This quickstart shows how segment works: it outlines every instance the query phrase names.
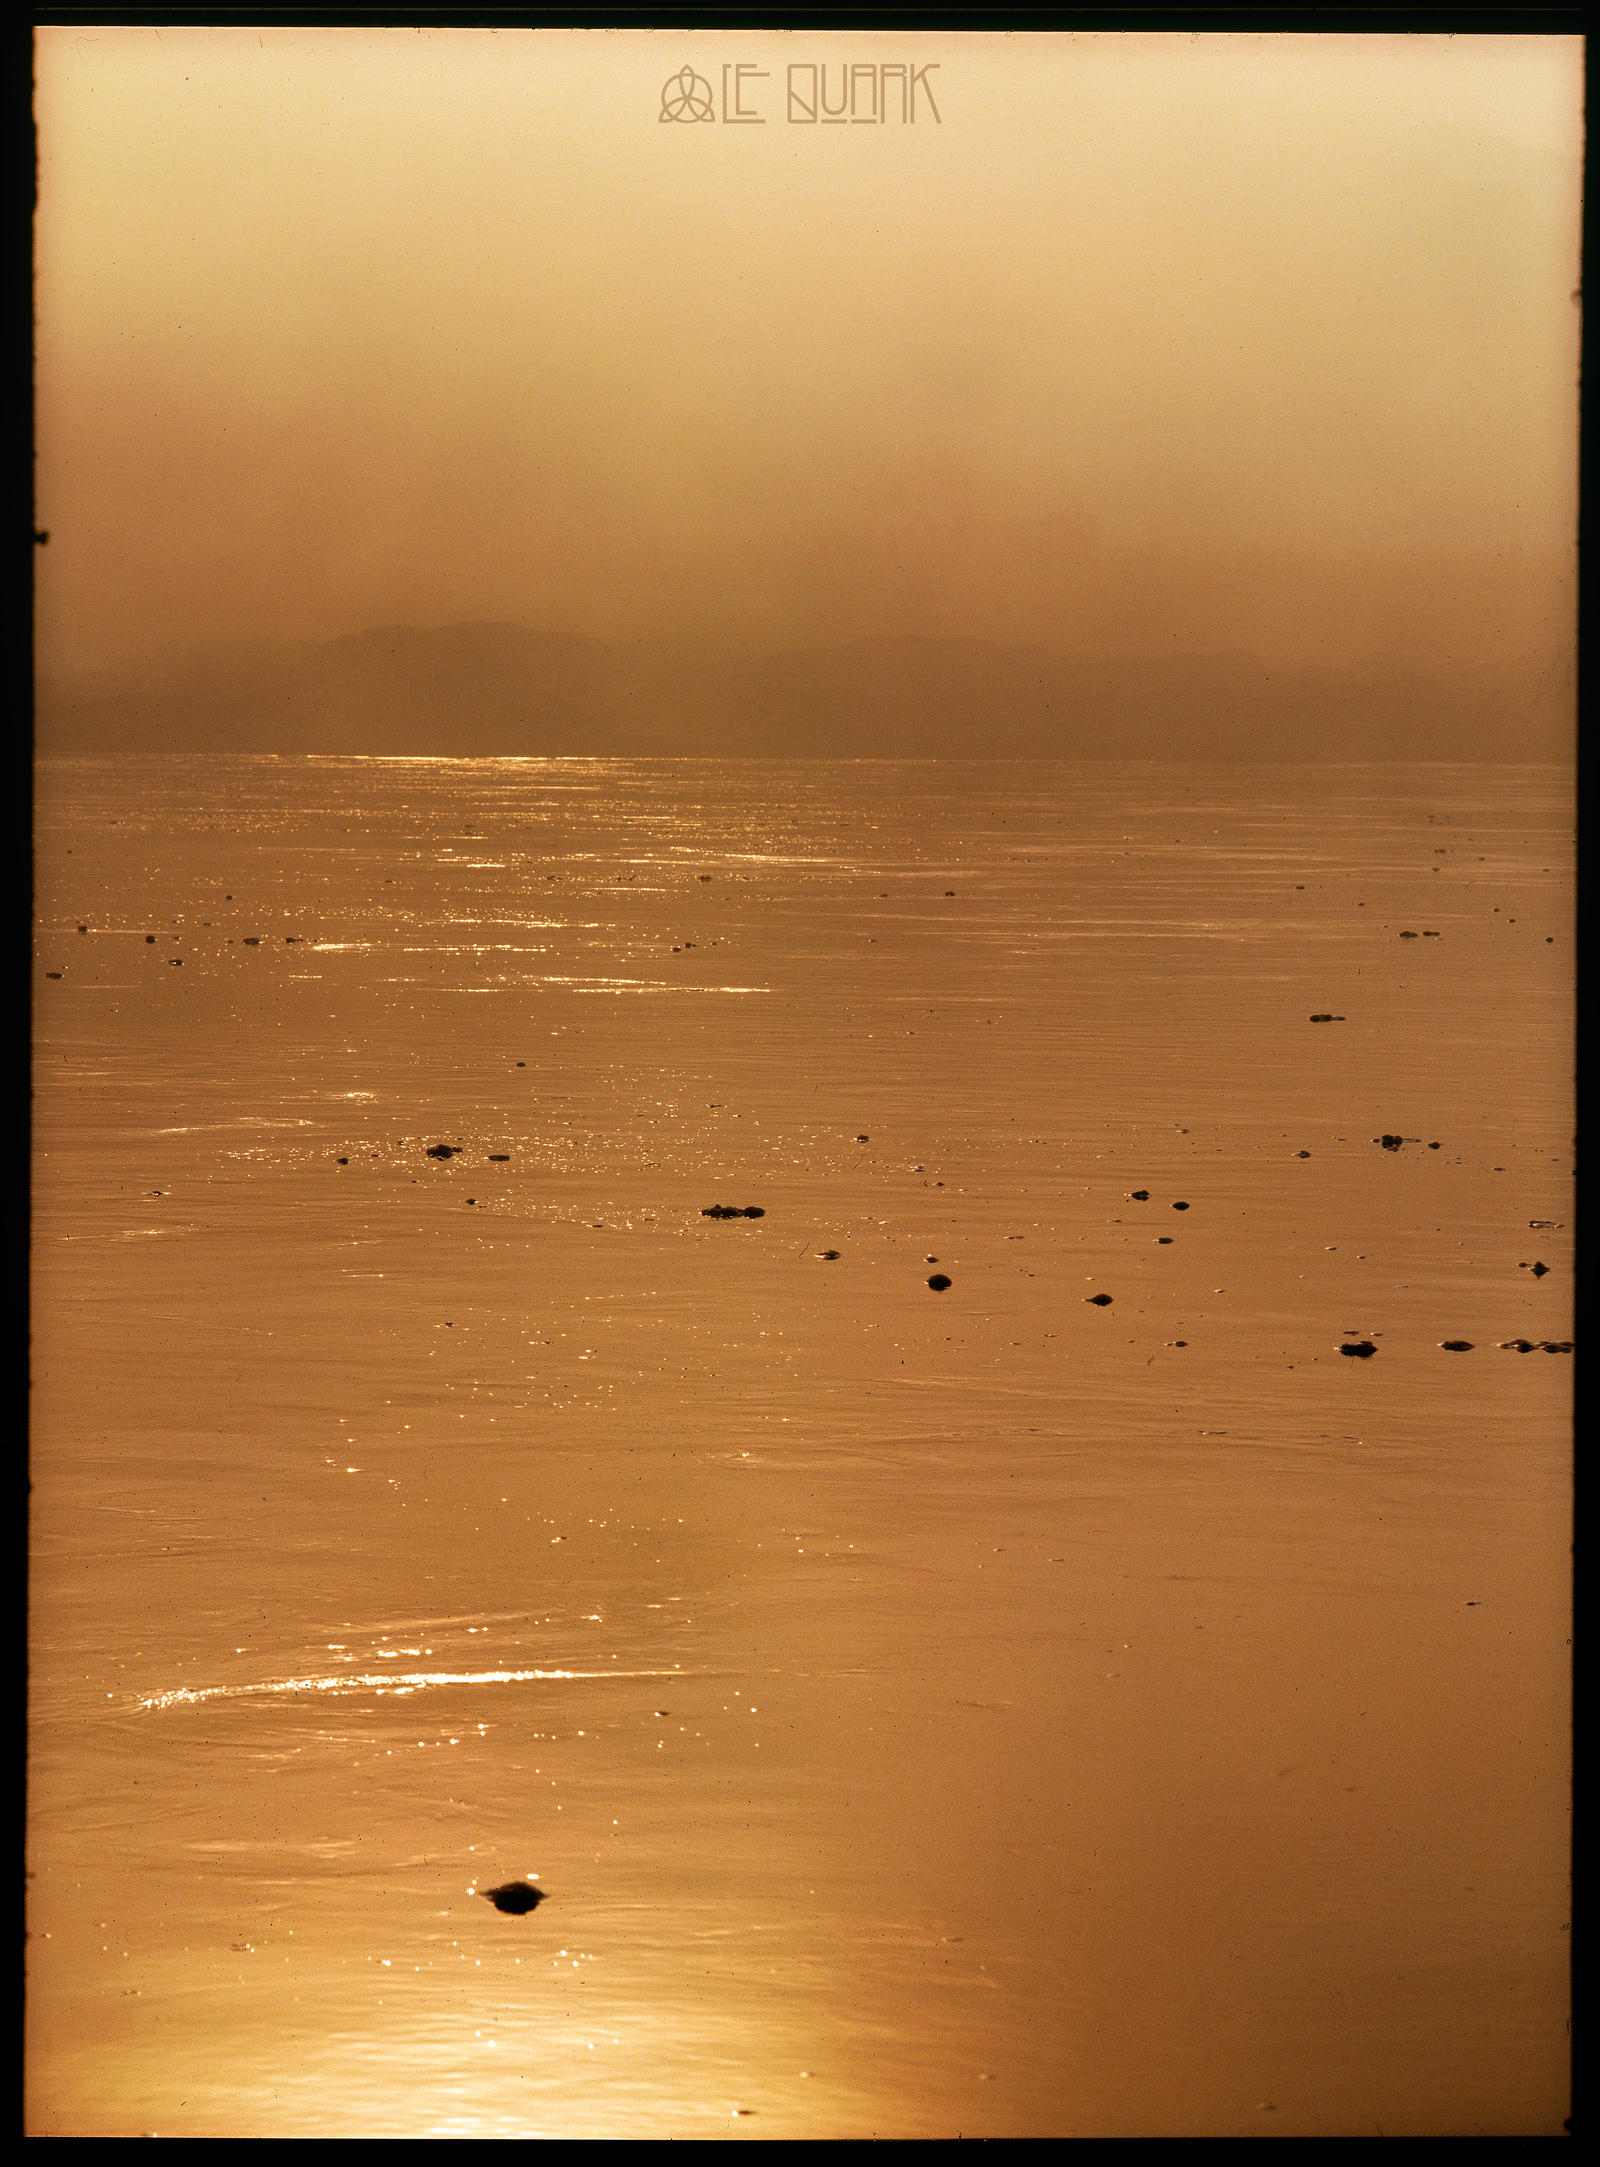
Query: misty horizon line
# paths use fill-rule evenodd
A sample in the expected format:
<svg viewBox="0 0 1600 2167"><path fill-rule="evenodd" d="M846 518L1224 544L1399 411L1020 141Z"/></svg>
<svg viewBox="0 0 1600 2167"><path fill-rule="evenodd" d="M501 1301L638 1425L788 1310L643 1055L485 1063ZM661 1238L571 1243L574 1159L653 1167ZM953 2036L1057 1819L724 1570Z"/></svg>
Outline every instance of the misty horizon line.
<svg viewBox="0 0 1600 2167"><path fill-rule="evenodd" d="M1567 641L1536 645L1495 658L1387 646L1329 661L1250 645L1109 644L1067 645L1040 639L1007 639L960 631L900 631L884 629L799 639L726 641L650 634L604 635L567 626L531 624L514 618L471 616L425 622L397 619L352 626L335 632L288 635L238 635L165 645L111 662L75 664L35 656L35 678L39 684L61 686L130 679L196 664L260 662L274 656L308 655L391 638L434 638L456 634L508 634L528 640L632 655L726 663L828 655L883 648L948 648L1045 657L1067 663L1230 663L1319 677L1338 677L1372 671L1460 672L1482 677L1575 667L1575 652Z"/></svg>
<svg viewBox="0 0 1600 2167"><path fill-rule="evenodd" d="M211 643L138 669L38 680L34 739L40 752L161 750L562 756L999 757L1310 759L1566 759L1572 746L1576 688L1567 657L1554 651L1516 665L1381 658L1359 665L1272 663L1244 651L1079 654L957 636L869 635L831 645L719 654L684 644L626 643L484 620L431 627L381 625L319 641Z"/></svg>

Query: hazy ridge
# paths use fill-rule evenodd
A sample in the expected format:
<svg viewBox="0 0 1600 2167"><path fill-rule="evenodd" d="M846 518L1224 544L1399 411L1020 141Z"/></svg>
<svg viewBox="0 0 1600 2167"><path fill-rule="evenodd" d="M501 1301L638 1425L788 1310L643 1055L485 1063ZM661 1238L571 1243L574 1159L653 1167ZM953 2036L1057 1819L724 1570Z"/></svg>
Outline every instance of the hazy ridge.
<svg viewBox="0 0 1600 2167"><path fill-rule="evenodd" d="M728 657L657 646L624 646L509 624L466 623L431 629L384 626L317 643L210 647L128 676L41 679L36 700L36 747L43 756L134 751L483 755L1188 758L1231 760L1569 760L1574 752L1574 683L1563 662L1496 668L1389 660L1341 669L1268 665L1246 653L1094 656L962 639L874 638L843 645Z"/></svg>

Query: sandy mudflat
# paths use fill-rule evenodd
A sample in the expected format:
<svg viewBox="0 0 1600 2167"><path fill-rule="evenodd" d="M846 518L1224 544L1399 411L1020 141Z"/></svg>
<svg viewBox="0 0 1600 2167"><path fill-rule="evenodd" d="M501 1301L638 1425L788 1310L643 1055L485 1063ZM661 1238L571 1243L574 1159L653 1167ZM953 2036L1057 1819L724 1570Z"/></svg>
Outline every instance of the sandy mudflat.
<svg viewBox="0 0 1600 2167"><path fill-rule="evenodd" d="M43 2136L863 2137L1550 2133L1564 2117L1571 1198L1570 778L1554 770L152 760L47 764L39 780L30 2127ZM472 1893L533 1875L552 1900L510 1917Z"/></svg>

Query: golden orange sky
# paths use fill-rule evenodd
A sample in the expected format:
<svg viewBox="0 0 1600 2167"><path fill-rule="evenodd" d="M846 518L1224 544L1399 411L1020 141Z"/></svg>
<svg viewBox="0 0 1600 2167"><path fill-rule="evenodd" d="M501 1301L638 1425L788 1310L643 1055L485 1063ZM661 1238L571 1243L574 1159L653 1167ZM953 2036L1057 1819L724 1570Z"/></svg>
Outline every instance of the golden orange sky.
<svg viewBox="0 0 1600 2167"><path fill-rule="evenodd" d="M41 668L109 667L195 641L320 638L371 624L497 619L597 636L773 646L912 632L1115 652L1248 649L1273 659L1516 659L1568 640L1575 471L1582 42L1507 36L831 33L52 27L37 32L39 485ZM789 64L925 65L939 116L825 127L785 118ZM686 63L716 88L724 66L750 65L745 95L764 125L662 121L662 84Z"/></svg>

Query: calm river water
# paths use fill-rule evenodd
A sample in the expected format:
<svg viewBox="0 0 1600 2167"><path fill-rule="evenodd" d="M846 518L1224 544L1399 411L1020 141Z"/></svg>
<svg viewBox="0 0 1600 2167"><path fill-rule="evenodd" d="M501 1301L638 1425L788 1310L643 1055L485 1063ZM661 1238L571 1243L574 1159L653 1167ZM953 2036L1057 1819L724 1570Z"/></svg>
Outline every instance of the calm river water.
<svg viewBox="0 0 1600 2167"><path fill-rule="evenodd" d="M1572 1129L1570 777L1555 770L177 758L47 763L38 778L28 2128L55 2136L722 2138L1546 2134L1565 2116ZM476 1892L526 1876L549 1901L510 1917Z"/></svg>

